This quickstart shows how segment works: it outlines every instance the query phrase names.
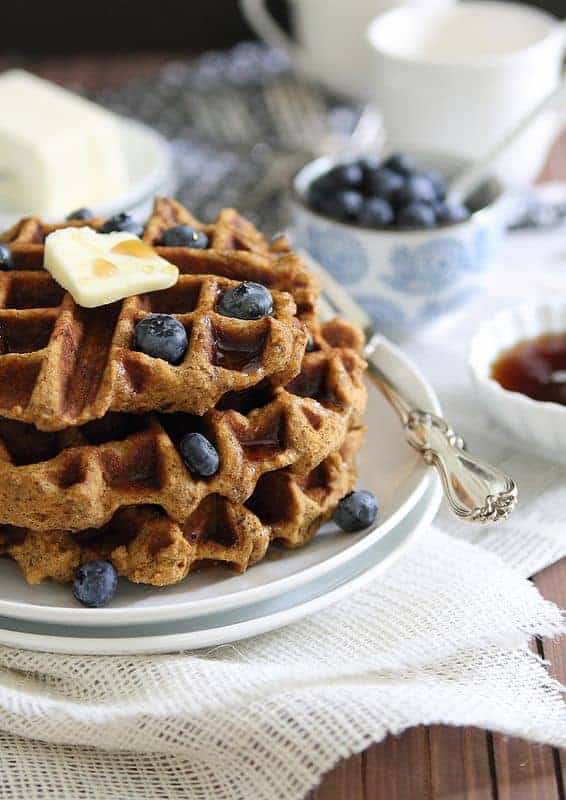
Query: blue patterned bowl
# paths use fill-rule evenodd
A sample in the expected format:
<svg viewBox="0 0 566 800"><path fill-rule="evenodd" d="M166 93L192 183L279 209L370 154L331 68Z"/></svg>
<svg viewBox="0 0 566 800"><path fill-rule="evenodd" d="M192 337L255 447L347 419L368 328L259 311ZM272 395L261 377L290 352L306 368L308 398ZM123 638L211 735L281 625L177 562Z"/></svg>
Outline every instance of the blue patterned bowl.
<svg viewBox="0 0 566 800"><path fill-rule="evenodd" d="M466 222L427 230L375 230L334 221L308 208L306 198L310 182L333 166L349 159L320 158L306 165L294 179L292 239L295 247L305 250L343 285L372 317L381 330L394 334L405 333L435 319L468 301L483 287L486 272L493 261L502 239L505 223L502 185L495 178L489 179L474 199L473 207L477 209ZM415 155L423 168L438 169L450 178L468 162L456 157Z"/></svg>

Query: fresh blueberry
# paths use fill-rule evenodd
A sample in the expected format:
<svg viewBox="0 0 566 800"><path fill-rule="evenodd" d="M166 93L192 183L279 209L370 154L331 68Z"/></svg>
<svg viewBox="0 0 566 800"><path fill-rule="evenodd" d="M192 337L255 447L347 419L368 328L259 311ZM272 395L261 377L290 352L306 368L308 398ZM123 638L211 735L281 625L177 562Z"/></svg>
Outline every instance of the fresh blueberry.
<svg viewBox="0 0 566 800"><path fill-rule="evenodd" d="M245 320L255 320L270 315L273 310L273 301L270 292L260 284L252 282L243 282L233 289L225 291L218 300L216 308L221 315Z"/></svg>
<svg viewBox="0 0 566 800"><path fill-rule="evenodd" d="M168 314L151 314L141 320L135 327L134 344L136 349L154 358L160 358L172 364L180 364L187 350L188 340L185 328L178 320Z"/></svg>
<svg viewBox="0 0 566 800"><path fill-rule="evenodd" d="M351 190L340 190L328 199L326 206L326 213L333 218L343 221L355 221L357 218L363 206L364 200L363 196L358 192Z"/></svg>
<svg viewBox="0 0 566 800"><path fill-rule="evenodd" d="M378 509L378 505L374 494L365 490L361 490L352 492L342 499L335 511L333 517L334 522L343 530L347 532L354 532L359 531L371 525L377 517Z"/></svg>
<svg viewBox="0 0 566 800"><path fill-rule="evenodd" d="M98 608L107 604L112 598L116 591L118 579L116 571L112 564L103 560L96 560L85 563L78 568L73 585L73 593L76 599L84 605L91 608Z"/></svg>
<svg viewBox="0 0 566 800"><path fill-rule="evenodd" d="M337 188L348 189L356 189L360 187L363 181L364 175L363 168L358 162L348 164L338 165L326 173L325 180L328 184Z"/></svg>
<svg viewBox="0 0 566 800"><path fill-rule="evenodd" d="M445 178L440 171L432 169L418 173L423 177L427 179L433 186L435 190L437 200L442 201L445 199L447 192L447 184Z"/></svg>
<svg viewBox="0 0 566 800"><path fill-rule="evenodd" d="M362 169L364 174L364 178L370 173L376 171L381 168L382 164L381 160L379 157L372 155L366 155L357 162Z"/></svg>
<svg viewBox="0 0 566 800"><path fill-rule="evenodd" d="M369 195L378 197L389 200L398 192L402 189L404 182L404 177L388 168L380 168L375 170L366 172L365 187L366 191Z"/></svg>
<svg viewBox="0 0 566 800"><path fill-rule="evenodd" d="M465 205L457 203L441 203L437 205L436 210L437 223L441 225L461 223L465 221L470 217L470 213L468 209Z"/></svg>
<svg viewBox="0 0 566 800"><path fill-rule="evenodd" d="M200 477L209 477L215 474L218 470L220 462L219 455L216 449L210 441L203 435L199 433L194 432L188 434L183 437L180 443L180 451L183 459L190 472Z"/></svg>
<svg viewBox="0 0 566 800"><path fill-rule="evenodd" d="M162 245L170 247L186 247L194 249L204 249L208 248L209 242L207 235L203 232L191 227L187 225L180 225L169 229L164 232L161 241Z"/></svg>
<svg viewBox="0 0 566 800"><path fill-rule="evenodd" d="M434 186L428 178L422 175L414 175L408 177L401 188L395 194L395 202L399 207L414 203L427 203L432 204L437 201L436 191Z"/></svg>
<svg viewBox="0 0 566 800"><path fill-rule="evenodd" d="M362 209L358 217L358 222L363 225L370 227L386 227L392 224L394 220L394 213L390 204L384 199L378 197L374 197L365 201Z"/></svg>
<svg viewBox="0 0 566 800"><path fill-rule="evenodd" d="M144 229L142 225L125 212L123 212L107 219L99 229L100 233L121 232L127 232L138 236L142 235Z"/></svg>
<svg viewBox="0 0 566 800"><path fill-rule="evenodd" d="M86 220L94 218L94 213L90 209L85 207L81 207L73 211L67 215L66 219L70 221L73 220Z"/></svg>
<svg viewBox="0 0 566 800"><path fill-rule="evenodd" d="M7 271L15 269L15 264L10 247L8 245L0 243L0 270L4 270Z"/></svg>
<svg viewBox="0 0 566 800"><path fill-rule="evenodd" d="M334 190L323 189L318 185L313 185L309 192L309 204L316 210L332 218L342 221L355 221L362 208L364 201L363 195L356 191L348 189L332 189Z"/></svg>
<svg viewBox="0 0 566 800"><path fill-rule="evenodd" d="M327 207L332 196L332 190L326 189L317 182L313 182L308 189L307 197L308 205L315 210L325 214L327 213Z"/></svg>
<svg viewBox="0 0 566 800"><path fill-rule="evenodd" d="M424 203L410 203L400 209L397 215L396 223L399 228L431 228L435 226L436 220L436 215L434 210L431 206Z"/></svg>
<svg viewBox="0 0 566 800"><path fill-rule="evenodd" d="M316 179L310 184L308 193L310 199L327 197L337 190L337 186L333 180L331 175L325 174Z"/></svg>
<svg viewBox="0 0 566 800"><path fill-rule="evenodd" d="M415 160L407 154L396 153L388 157L384 162L383 166L403 176L408 176L412 174L418 169Z"/></svg>

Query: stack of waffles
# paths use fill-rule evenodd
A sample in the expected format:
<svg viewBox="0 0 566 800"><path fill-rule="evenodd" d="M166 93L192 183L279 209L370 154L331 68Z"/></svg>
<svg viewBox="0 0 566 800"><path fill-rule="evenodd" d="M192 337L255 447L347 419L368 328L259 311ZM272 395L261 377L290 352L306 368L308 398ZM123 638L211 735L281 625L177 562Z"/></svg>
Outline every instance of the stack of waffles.
<svg viewBox="0 0 566 800"><path fill-rule="evenodd" d="M293 548L305 545L355 483L355 456L364 435L360 422L366 400L360 331L340 319L322 325L315 312L317 289L307 269L282 237L268 243L252 225L231 209L223 210L212 225L203 225L173 199L158 199L145 230L143 240L181 271L176 286L94 309L81 308L43 269L44 238L56 228L86 224L98 230L102 219L49 225L27 218L0 237L11 249L16 269L0 273L0 553L16 560L30 584L47 578L72 582L78 565L99 558L110 560L119 574L135 582L161 586L177 583L199 565L225 563L240 572L261 559L272 541ZM186 327L190 348L179 367L134 350L134 326L150 313L172 314ZM214 310L218 295L246 280L261 283L272 292L273 315L251 322L222 316ZM220 469L206 480L190 474L179 453L180 438L193 431L205 433L220 455ZM159 246L165 229L186 224L207 233L208 249Z"/></svg>

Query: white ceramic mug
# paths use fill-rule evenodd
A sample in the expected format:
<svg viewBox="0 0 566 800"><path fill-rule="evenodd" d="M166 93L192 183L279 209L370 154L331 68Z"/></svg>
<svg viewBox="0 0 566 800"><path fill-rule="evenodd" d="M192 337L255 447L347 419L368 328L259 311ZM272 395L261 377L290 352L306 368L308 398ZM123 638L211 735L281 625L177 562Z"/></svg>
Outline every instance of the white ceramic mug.
<svg viewBox="0 0 566 800"><path fill-rule="evenodd" d="M479 158L559 83L565 43L565 28L551 15L527 6L514 3L472 0L441 9L406 7L393 10L377 17L369 27L368 36L373 52L373 96L382 114L389 142L396 148L446 151L471 159ZM496 171L507 183L518 184L532 181L542 167L557 126L557 113L553 111L537 120L497 166Z"/></svg>
<svg viewBox="0 0 566 800"><path fill-rule="evenodd" d="M322 83L332 90L359 99L368 99L371 95L371 51L366 36L367 27L376 14L401 6L412 4L430 7L447 6L455 0L292 0L293 26L296 32L298 45L277 25L267 9L264 0L240 0L241 9L251 27L264 40L272 46L285 50L299 69Z"/></svg>

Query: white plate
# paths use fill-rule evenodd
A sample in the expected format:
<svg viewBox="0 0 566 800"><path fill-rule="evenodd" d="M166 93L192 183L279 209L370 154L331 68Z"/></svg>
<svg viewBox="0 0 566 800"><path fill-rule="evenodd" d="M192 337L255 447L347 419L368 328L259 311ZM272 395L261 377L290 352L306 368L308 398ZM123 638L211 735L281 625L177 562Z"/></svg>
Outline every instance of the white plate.
<svg viewBox="0 0 566 800"><path fill-rule="evenodd" d="M141 218L149 213L155 195L173 193L174 185L171 148L165 138L144 124L123 117L121 124L123 145L126 156L129 184L127 190L110 203L92 209L97 216L107 217L122 211L127 211ZM23 215L2 207L0 214L0 230L8 228L20 219Z"/></svg>
<svg viewBox="0 0 566 800"><path fill-rule="evenodd" d="M375 541L367 550L334 571L295 591L245 607L192 620L148 625L102 628L53 626L0 617L0 645L23 648L32 650L82 655L126 655L164 653L209 647L235 642L277 629L316 613L361 589L391 565L417 537L428 529L440 505L442 494L439 480L435 477L425 495L405 518L385 536Z"/></svg>
<svg viewBox="0 0 566 800"><path fill-rule="evenodd" d="M82 625L131 625L191 618L240 607L294 590L328 573L351 560L375 543L403 519L423 495L432 477L420 456L405 443L398 419L377 389L370 383L368 409L365 420L369 430L359 460L360 475L359 485L375 492L381 506L377 524L371 531L345 535L329 523L309 546L295 551L274 551L243 575L236 575L223 568L208 569L189 576L188 580L166 589L134 585L122 579L110 607L102 609L85 609L74 600L69 587L49 582L31 587L24 582L16 565L6 560L0 560L0 615L44 623ZM411 362L393 345L384 341L379 352L379 360L384 369L422 406L439 413L439 405L434 392Z"/></svg>

